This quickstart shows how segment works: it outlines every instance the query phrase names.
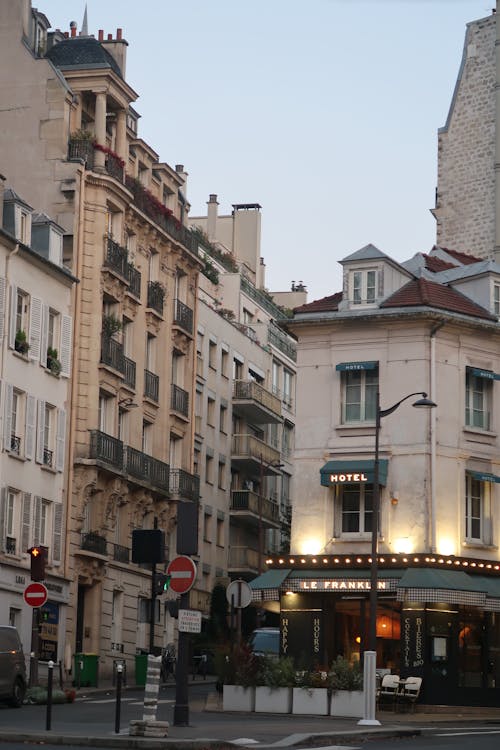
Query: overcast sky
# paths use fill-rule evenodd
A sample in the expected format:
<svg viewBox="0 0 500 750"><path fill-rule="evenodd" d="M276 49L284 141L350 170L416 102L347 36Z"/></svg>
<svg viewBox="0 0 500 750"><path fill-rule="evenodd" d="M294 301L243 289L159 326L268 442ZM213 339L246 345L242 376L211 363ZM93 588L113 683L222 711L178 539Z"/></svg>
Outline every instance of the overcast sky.
<svg viewBox="0 0 500 750"><path fill-rule="evenodd" d="M437 131L445 122L462 55L466 22L490 15L495 0L246 0L87 0L89 33L114 33L119 26L129 44L126 78L140 96L134 107L141 113L140 134L170 165L183 164L189 173L188 193L192 216L205 213L209 192L218 194L220 214L230 212L232 203L260 203L262 207L262 251L267 267L267 287L271 290L288 290L292 280L305 282L311 301L340 289L340 259L370 242L397 260L405 260L418 251L428 252L435 240L435 222L429 210L433 205L437 170ZM46 14L54 28L68 29L72 19L81 29L85 0L33 0L33 5Z"/></svg>

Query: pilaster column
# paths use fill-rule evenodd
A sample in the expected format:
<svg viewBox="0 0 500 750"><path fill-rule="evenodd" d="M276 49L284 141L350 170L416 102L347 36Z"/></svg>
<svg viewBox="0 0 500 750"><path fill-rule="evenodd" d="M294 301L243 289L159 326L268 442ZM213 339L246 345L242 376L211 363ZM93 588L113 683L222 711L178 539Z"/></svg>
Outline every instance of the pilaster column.
<svg viewBox="0 0 500 750"><path fill-rule="evenodd" d="M95 132L96 140L99 145L106 146L106 92L100 92L96 94L95 113ZM104 171L105 163L105 154L101 151L96 149L94 155L94 164L96 169Z"/></svg>

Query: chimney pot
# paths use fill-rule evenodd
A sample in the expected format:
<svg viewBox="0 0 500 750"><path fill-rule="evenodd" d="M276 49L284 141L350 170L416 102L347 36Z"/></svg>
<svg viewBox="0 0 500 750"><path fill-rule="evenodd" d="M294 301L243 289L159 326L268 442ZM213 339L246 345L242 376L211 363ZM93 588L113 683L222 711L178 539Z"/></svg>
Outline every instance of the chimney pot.
<svg viewBox="0 0 500 750"><path fill-rule="evenodd" d="M175 169L177 173L181 173L184 172L184 165L180 164L176 164L178 165L175 165Z"/></svg>
<svg viewBox="0 0 500 750"><path fill-rule="evenodd" d="M98 39L99 41L103 41L104 39L104 31L103 29L99 29L98 34Z"/></svg>
<svg viewBox="0 0 500 750"><path fill-rule="evenodd" d="M71 21L70 24L71 36L72 38L76 37L77 33L77 25L75 21Z"/></svg>
<svg viewBox="0 0 500 750"><path fill-rule="evenodd" d="M122 30L121 28L117 28L116 36L117 40L122 40Z"/></svg>
<svg viewBox="0 0 500 750"><path fill-rule="evenodd" d="M64 34L64 36L66 39L69 38L69 32L65 31Z"/></svg>
<svg viewBox="0 0 500 750"><path fill-rule="evenodd" d="M108 33L107 38L108 41L112 41L112 34L110 33Z"/></svg>
<svg viewBox="0 0 500 750"><path fill-rule="evenodd" d="M215 202L216 204L217 200L217 194L210 194L209 197L209 202L213 203Z"/></svg>

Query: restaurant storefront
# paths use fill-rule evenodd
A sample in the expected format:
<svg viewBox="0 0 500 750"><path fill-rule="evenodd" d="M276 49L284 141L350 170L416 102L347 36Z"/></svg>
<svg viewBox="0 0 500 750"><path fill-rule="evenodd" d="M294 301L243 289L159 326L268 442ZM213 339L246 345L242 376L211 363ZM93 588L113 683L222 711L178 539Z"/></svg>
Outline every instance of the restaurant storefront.
<svg viewBox="0 0 500 750"><path fill-rule="evenodd" d="M377 639L377 668L389 670L403 677L418 676L423 677L421 702L429 704L496 706L500 704L500 563L483 560L423 555L391 555L379 557L376 629ZM297 668L327 668L339 654L352 662L361 660L368 638L370 577L370 555L338 556L289 556L268 560L269 570L251 582L254 602L265 608L266 603L280 602L281 652L293 657Z"/></svg>

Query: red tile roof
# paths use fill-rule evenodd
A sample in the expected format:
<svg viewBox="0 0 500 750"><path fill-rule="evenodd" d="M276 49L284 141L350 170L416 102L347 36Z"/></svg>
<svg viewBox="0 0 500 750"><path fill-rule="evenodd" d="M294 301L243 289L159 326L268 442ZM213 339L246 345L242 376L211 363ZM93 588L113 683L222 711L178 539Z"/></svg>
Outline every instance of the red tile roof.
<svg viewBox="0 0 500 750"><path fill-rule="evenodd" d="M338 311L338 304L342 299L342 292L338 292L334 294L300 306L294 309L294 313L311 312L311 313L318 312L331 312Z"/></svg>
<svg viewBox="0 0 500 750"><path fill-rule="evenodd" d="M485 258L478 257L471 254L461 252L457 251L447 248L439 246L441 250L445 252L460 263L464 265L468 265L482 261Z"/></svg>
<svg viewBox="0 0 500 750"><path fill-rule="evenodd" d="M380 308L392 308L414 306L427 306L481 318L496 320L495 316L491 315L486 309L478 305L462 294L448 286L422 278L411 281L382 303Z"/></svg>
<svg viewBox="0 0 500 750"><path fill-rule="evenodd" d="M456 267L456 264L450 263L445 261L438 257L422 253L425 263L425 268L431 272L436 273Z"/></svg>

